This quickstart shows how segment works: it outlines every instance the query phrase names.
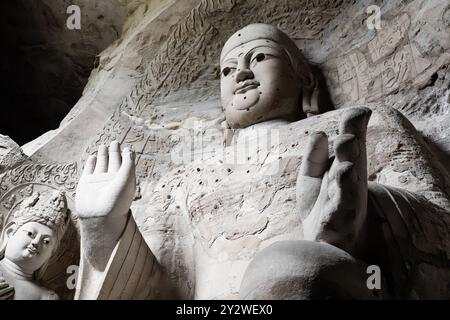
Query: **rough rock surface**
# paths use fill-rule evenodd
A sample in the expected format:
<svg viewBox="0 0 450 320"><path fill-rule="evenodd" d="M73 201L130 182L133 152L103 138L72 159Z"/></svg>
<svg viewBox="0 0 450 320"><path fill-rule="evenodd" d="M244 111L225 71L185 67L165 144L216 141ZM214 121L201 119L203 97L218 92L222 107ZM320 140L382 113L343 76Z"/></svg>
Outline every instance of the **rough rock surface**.
<svg viewBox="0 0 450 320"><path fill-rule="evenodd" d="M21 148L11 139L7 136L1 135L0 133L0 174L4 173L5 171L10 170L21 163L27 159L27 156L23 152Z"/></svg>
<svg viewBox="0 0 450 320"><path fill-rule="evenodd" d="M9 109L2 109L0 124L2 133L11 136L20 144L28 142L49 130L57 128L59 123L79 99L92 69L98 64L97 55L118 38L121 32L127 8L123 1L90 1L86 0L68 1L58 1L46 0L38 1L18 0L4 2L0 15L0 30L3 40L1 66L3 77L7 79L3 87L3 105ZM81 19L80 30L69 30L65 24L69 16L66 10L71 5L79 5ZM14 122L17 118L22 118L23 127Z"/></svg>
<svg viewBox="0 0 450 320"><path fill-rule="evenodd" d="M219 162L204 163L211 155L185 153L197 137L210 146L220 146L222 142L216 135L223 120L219 91L218 62L221 47L227 38L239 28L253 22L264 22L277 25L294 39L307 58L325 77L335 109L363 105L388 111L374 114L369 127L369 179L418 193L442 208L449 209L449 162L436 161L448 159L449 143L449 118L450 6L447 1L378 1L381 11L381 30L368 30L366 9L373 1L288 1L196 0L174 1L149 1L148 6L139 5L126 23L128 27L119 40L102 53L81 98L58 129L23 147L34 165L9 172L1 178L6 189L0 193L0 201L5 201L5 194L25 181L14 178L26 172L30 181L42 180L73 195L78 175L87 156L95 152L99 144L116 140L137 150L139 191L132 210L147 242L160 260L171 266L174 278L183 297L224 298L236 297L243 271L256 251L278 240L300 237L301 223L293 213L295 206L295 176L308 133L328 123L327 134L335 135L340 110L285 127L280 142L275 149L262 152L267 158L259 158L251 165L227 167ZM419 237L416 244L425 250L440 250L449 256L449 250ZM424 135L428 144L417 134L401 129L412 125L407 120L386 107L393 107L402 112ZM423 279L443 270L423 266L434 272L417 272ZM223 277L227 277L228 288L214 286ZM157 203L162 204L163 213L150 210ZM435 225L439 233L445 233L446 223ZM270 175L271 165L282 169ZM382 124L388 126L388 131L379 129ZM289 128L299 130L290 135ZM265 212L259 215L251 210Z"/></svg>

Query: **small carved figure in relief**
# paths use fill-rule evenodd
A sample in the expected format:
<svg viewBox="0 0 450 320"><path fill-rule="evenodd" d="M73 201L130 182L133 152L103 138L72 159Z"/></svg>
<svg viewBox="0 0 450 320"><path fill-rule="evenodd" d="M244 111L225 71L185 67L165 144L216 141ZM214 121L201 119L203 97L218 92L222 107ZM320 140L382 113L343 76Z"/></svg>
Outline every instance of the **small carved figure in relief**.
<svg viewBox="0 0 450 320"><path fill-rule="evenodd" d="M0 299L29 300L53 300L59 298L55 292L42 286L39 281L43 275L65 232L68 220L67 202L64 193L55 190L54 192L34 193L20 204L13 218L5 227L2 234L0 249Z"/></svg>

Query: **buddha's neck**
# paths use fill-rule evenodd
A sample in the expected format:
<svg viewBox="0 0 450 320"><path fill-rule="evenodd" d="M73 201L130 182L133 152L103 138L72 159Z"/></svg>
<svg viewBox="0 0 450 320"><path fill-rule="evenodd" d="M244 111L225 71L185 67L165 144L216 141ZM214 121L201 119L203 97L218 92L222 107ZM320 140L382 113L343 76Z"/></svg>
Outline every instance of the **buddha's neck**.
<svg viewBox="0 0 450 320"><path fill-rule="evenodd" d="M33 272L28 272L26 271L10 260L6 258L2 258L4 259L0 260L0 264L4 271L10 275L12 277L18 280L26 280L28 281L33 279Z"/></svg>

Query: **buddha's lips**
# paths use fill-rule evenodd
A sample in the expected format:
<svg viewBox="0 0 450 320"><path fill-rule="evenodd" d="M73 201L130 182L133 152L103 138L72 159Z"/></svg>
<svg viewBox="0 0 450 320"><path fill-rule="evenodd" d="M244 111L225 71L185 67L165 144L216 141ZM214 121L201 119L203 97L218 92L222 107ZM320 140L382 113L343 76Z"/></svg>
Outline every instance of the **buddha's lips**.
<svg viewBox="0 0 450 320"><path fill-rule="evenodd" d="M237 94L244 93L249 90L257 88L260 84L258 81L254 80L247 80L245 81L240 83L235 86L234 94Z"/></svg>

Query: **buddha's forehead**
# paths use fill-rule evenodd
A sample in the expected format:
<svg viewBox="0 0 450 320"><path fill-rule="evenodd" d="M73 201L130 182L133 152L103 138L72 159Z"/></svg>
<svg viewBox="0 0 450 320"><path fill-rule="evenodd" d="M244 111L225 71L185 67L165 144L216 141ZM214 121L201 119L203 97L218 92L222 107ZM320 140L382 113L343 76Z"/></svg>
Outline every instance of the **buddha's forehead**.
<svg viewBox="0 0 450 320"><path fill-rule="evenodd" d="M274 41L282 46L286 45L286 43L290 41L286 34L285 34L275 27L267 24L260 24L251 24L239 30L232 35L226 42L222 50L220 61L223 61L225 56L232 50L238 47L248 43L255 40L259 40L263 41L270 40Z"/></svg>
<svg viewBox="0 0 450 320"><path fill-rule="evenodd" d="M269 39L254 39L256 40L251 40L245 43L241 43L234 48L230 49L230 51L222 56L221 64L231 60L235 60L242 56L260 48L277 52L282 52L283 48L276 42Z"/></svg>

